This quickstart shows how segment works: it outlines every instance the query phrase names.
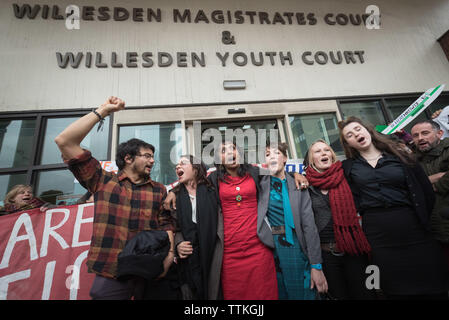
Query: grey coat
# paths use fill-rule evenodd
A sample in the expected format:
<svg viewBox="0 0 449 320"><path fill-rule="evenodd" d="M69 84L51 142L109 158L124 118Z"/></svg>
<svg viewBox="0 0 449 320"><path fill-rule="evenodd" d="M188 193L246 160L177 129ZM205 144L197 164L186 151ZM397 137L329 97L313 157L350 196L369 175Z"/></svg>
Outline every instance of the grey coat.
<svg viewBox="0 0 449 320"><path fill-rule="evenodd" d="M293 214L296 235L301 246L302 250L309 260L310 264L315 264L322 263L320 240L317 228L315 222L309 194L307 190L303 191L296 189L295 180L288 174L286 174L290 203ZM266 245L271 248L275 248L273 237L267 216L270 196L270 175L260 177L260 188L258 206L258 211L257 232L260 240Z"/></svg>

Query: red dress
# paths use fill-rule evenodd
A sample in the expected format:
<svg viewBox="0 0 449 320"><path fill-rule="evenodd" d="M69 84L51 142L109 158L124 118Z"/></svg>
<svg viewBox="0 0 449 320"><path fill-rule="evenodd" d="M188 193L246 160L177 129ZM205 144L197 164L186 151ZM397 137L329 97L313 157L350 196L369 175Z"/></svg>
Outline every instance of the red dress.
<svg viewBox="0 0 449 320"><path fill-rule="evenodd" d="M261 242L257 235L257 192L255 183L249 174L244 177L234 177L226 176L228 183L219 182L219 194L222 208L224 225L224 249L222 269L222 287L225 300L278 300L278 292L276 274L273 255L272 251ZM235 199L238 195L242 196L240 202Z"/></svg>

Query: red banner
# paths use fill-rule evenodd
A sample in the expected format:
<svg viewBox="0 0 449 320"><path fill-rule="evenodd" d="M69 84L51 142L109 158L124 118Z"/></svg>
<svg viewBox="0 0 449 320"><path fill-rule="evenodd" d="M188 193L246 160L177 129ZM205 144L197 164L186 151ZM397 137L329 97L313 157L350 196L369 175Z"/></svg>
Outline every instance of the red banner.
<svg viewBox="0 0 449 320"><path fill-rule="evenodd" d="M42 212L38 209L20 212L0 217L0 300L66 300L89 299L89 291L95 274L87 273L86 259L91 239L93 218L93 203L85 204L60 207Z"/></svg>

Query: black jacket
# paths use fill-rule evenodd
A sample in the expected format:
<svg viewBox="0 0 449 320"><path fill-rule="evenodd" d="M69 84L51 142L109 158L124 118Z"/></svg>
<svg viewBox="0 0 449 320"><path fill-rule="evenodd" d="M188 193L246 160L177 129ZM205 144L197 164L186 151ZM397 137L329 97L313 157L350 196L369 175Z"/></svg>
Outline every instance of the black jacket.
<svg viewBox="0 0 449 320"><path fill-rule="evenodd" d="M415 211L422 225L429 231L430 226L429 223L430 217L435 201L435 195L431 184L427 176L422 168L418 163L414 167L408 166L401 162L404 169L406 181L411 201L415 208ZM359 201L360 193L357 187L351 177L351 171L354 159L347 159L342 162L345 176L351 189L357 210L359 210Z"/></svg>
<svg viewBox="0 0 449 320"><path fill-rule="evenodd" d="M146 230L140 232L134 237L127 242L123 250L118 256L117 278L120 280L124 280L133 276L138 276L148 280L152 280L164 272L163 261L166 257L170 248L170 241L166 231L156 230Z"/></svg>

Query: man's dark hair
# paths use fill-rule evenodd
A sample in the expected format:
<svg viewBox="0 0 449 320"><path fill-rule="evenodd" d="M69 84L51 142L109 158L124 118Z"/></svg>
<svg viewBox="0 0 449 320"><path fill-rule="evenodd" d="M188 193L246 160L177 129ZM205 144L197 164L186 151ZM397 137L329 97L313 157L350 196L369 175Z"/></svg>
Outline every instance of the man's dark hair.
<svg viewBox="0 0 449 320"><path fill-rule="evenodd" d="M128 154L133 160L140 151L140 148L149 149L155 152L155 147L151 144L145 142L139 139L134 138L120 144L117 149L116 156L116 164L120 171L125 167L125 158Z"/></svg>
<svg viewBox="0 0 449 320"><path fill-rule="evenodd" d="M437 131L441 130L441 129L440 125L436 122L432 120L420 120L422 121L417 121L412 127L412 128L417 125L420 124L424 124L426 123L431 125L433 129Z"/></svg>

